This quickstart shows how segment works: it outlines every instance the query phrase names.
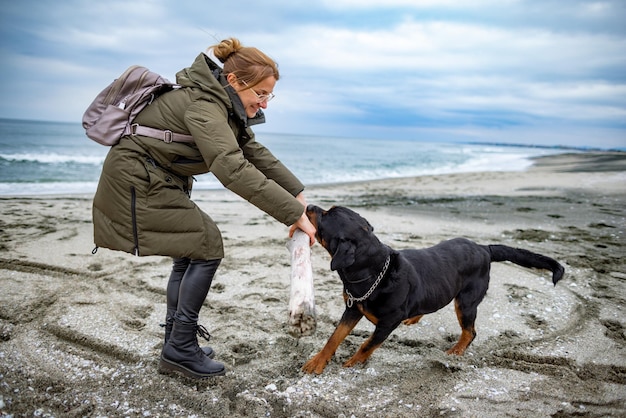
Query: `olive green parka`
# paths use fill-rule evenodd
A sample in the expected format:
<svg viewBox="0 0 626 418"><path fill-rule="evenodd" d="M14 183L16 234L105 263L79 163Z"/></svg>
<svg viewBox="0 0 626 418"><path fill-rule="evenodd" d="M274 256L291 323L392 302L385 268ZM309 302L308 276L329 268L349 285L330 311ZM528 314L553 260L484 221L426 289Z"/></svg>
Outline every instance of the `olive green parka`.
<svg viewBox="0 0 626 418"><path fill-rule="evenodd" d="M144 256L157 255L198 259L218 259L224 256L221 233L213 220L190 199L192 176L210 172L226 187L285 225L293 225L305 211L303 205L295 198L305 187L268 149L256 141L250 125L264 122L264 115L260 110L254 118L249 119L237 94L228 84L220 68L206 54L200 54L191 66L177 73L176 82L184 87L162 95L140 113L134 122L141 125L193 136L194 143L167 143L160 139L137 135L128 135L110 149L105 161L93 203L94 240L97 246Z"/></svg>

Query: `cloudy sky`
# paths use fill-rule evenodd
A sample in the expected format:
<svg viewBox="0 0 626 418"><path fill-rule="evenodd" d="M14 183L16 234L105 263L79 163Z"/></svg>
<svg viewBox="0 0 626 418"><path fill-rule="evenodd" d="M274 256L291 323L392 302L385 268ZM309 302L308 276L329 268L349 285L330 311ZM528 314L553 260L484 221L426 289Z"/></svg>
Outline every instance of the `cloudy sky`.
<svg viewBox="0 0 626 418"><path fill-rule="evenodd" d="M236 36L245 44L259 48L279 62L281 77L267 112L268 123L255 129L259 133L265 132L438 141L476 141L575 146L626 147L626 0L323 0L317 1L269 0L252 2L219 0L22 0L2 3L0 37L2 91L0 98L0 117L79 122L87 105L103 87L131 64L141 64L172 79L178 70L190 64L198 54L225 37Z"/></svg>

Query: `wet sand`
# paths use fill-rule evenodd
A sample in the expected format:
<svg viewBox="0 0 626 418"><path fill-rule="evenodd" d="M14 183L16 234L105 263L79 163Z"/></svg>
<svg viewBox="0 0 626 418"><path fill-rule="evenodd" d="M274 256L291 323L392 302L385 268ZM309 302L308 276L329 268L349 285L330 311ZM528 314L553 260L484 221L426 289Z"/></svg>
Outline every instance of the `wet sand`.
<svg viewBox="0 0 626 418"><path fill-rule="evenodd" d="M626 153L588 152L540 158L525 172L492 172L457 174L308 187L307 200L320 206L345 205L369 219L381 241L397 249L426 247L460 235L484 244L500 243L532 250L558 259L566 268L565 278L553 287L549 272L530 270L507 263L493 263L490 289L477 314L477 337L463 357L445 355L461 333L452 306L425 317L418 325L399 327L365 365L347 369L342 366L374 329L364 318L321 375L303 374L301 366L323 346L343 312L340 280L329 268L330 257L317 243L312 250L317 316L317 333L298 340L289 335L287 326L290 270L286 228L228 191L195 191L194 200L216 220L224 235L226 253L201 314L201 321L212 334L211 344L228 371L225 376L198 382L158 373L157 366L162 342L166 284L172 260L162 257L138 257L102 249L92 255L91 196L0 197L0 415L74 417L84 416L331 417L380 417L455 416L469 417L626 416Z"/></svg>

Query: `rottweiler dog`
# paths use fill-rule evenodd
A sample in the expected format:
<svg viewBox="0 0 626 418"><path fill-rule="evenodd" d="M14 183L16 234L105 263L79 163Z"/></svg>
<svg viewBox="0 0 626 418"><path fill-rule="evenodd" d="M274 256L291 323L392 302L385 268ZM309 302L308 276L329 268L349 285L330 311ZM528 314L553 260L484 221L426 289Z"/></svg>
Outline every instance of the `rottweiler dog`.
<svg viewBox="0 0 626 418"><path fill-rule="evenodd" d="M523 267L551 270L554 285L563 277L564 269L556 260L540 254L503 245L480 245L464 238L455 238L426 249L406 249L397 251L380 242L373 232L373 228L368 221L352 210L339 206L334 206L327 211L310 204L305 212L317 230L316 239L331 255L330 270L337 271L343 283L343 295L346 307L339 324L321 351L304 364L303 372L321 374L341 343L364 316L375 325L375 330L352 357L344 363L344 367L350 367L366 361L400 323L408 325L417 323L423 315L435 312L454 300L456 314L462 330L458 342L448 350L448 354L462 355L476 336L475 323L478 306L486 294L489 283L491 262L510 261Z"/></svg>

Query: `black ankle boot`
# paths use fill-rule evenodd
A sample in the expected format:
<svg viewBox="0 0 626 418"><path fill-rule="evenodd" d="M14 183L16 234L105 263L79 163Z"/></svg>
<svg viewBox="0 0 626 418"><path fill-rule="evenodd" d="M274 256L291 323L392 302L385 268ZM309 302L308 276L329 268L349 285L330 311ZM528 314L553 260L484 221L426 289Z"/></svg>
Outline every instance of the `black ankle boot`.
<svg viewBox="0 0 626 418"><path fill-rule="evenodd" d="M175 311L171 312L169 308L166 317L166 322L160 325L165 328L164 345L168 342L172 329L174 321L174 317ZM210 335L204 326L197 324L197 336L204 338L208 343L210 339ZM203 351L206 356L212 359L215 357L215 353L211 346L200 346L201 350Z"/></svg>
<svg viewBox="0 0 626 418"><path fill-rule="evenodd" d="M177 372L194 379L202 379L214 376L225 375L225 370L224 365L207 357L198 345L196 335L198 331L198 325L195 323L184 323L175 319L170 337L163 348L160 361L160 369L165 372Z"/></svg>

